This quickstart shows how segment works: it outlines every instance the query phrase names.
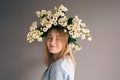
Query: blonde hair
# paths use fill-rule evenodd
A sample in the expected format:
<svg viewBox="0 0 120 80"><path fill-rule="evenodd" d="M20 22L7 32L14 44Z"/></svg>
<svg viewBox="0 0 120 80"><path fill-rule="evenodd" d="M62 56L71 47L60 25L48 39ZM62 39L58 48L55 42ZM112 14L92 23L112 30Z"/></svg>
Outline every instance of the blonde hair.
<svg viewBox="0 0 120 80"><path fill-rule="evenodd" d="M67 32L64 32L65 28L61 26L52 26L54 27L50 28L46 34L45 40L44 53L44 61L47 67L48 66L49 66L54 62L58 60L67 55L71 58L74 65L76 64L74 57L71 51L69 46L68 41L69 36ZM53 58L53 54L49 52L46 44L47 39L47 35L53 30L56 30L61 36L62 38L63 48L59 55L57 59L55 59Z"/></svg>

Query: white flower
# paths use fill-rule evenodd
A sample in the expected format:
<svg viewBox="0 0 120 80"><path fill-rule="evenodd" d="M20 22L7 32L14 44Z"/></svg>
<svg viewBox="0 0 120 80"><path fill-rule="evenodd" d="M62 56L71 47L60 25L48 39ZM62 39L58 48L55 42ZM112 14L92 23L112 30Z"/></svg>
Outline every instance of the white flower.
<svg viewBox="0 0 120 80"><path fill-rule="evenodd" d="M77 45L74 45L76 46L72 49L74 49L74 53L79 50L82 49L81 46Z"/></svg>
<svg viewBox="0 0 120 80"><path fill-rule="evenodd" d="M47 24L47 19L45 18L43 18L40 22L41 25L44 26L45 26L46 22Z"/></svg>
<svg viewBox="0 0 120 80"><path fill-rule="evenodd" d="M42 42L42 37L39 37L37 40L41 42Z"/></svg>
<svg viewBox="0 0 120 80"><path fill-rule="evenodd" d="M40 32L40 36L43 35L43 32Z"/></svg>
<svg viewBox="0 0 120 80"><path fill-rule="evenodd" d="M79 21L78 16L74 16L72 23L73 22L74 23L78 21Z"/></svg>
<svg viewBox="0 0 120 80"><path fill-rule="evenodd" d="M56 13L55 12L55 16L60 17L58 16L67 17L64 15L66 14L60 11Z"/></svg>
<svg viewBox="0 0 120 80"><path fill-rule="evenodd" d="M50 11L48 11L47 14L50 15L53 13Z"/></svg>
<svg viewBox="0 0 120 80"><path fill-rule="evenodd" d="M57 12L58 12L58 8L56 7L54 7L54 11Z"/></svg>
<svg viewBox="0 0 120 80"><path fill-rule="evenodd" d="M65 16L65 15L63 12L59 12L60 17L61 16Z"/></svg>
<svg viewBox="0 0 120 80"><path fill-rule="evenodd" d="M48 23L50 24L46 24L47 29L48 28L51 28L52 24Z"/></svg>
<svg viewBox="0 0 120 80"><path fill-rule="evenodd" d="M69 10L68 9L62 5L60 5L59 9L65 12Z"/></svg>
<svg viewBox="0 0 120 80"><path fill-rule="evenodd" d="M56 22L58 18L57 16L53 16L52 19L52 20Z"/></svg>
<svg viewBox="0 0 120 80"><path fill-rule="evenodd" d="M44 14L45 16L47 13L47 11L46 10L42 10L40 15L42 18Z"/></svg>
<svg viewBox="0 0 120 80"><path fill-rule="evenodd" d="M69 30L71 30L72 25L68 25L67 28Z"/></svg>
<svg viewBox="0 0 120 80"><path fill-rule="evenodd" d="M57 23L57 22L53 22L53 23L56 27Z"/></svg>
<svg viewBox="0 0 120 80"><path fill-rule="evenodd" d="M75 28L79 31L81 31L81 27L79 26L78 26Z"/></svg>
<svg viewBox="0 0 120 80"><path fill-rule="evenodd" d="M88 30L84 28L81 29L83 33L88 33Z"/></svg>
<svg viewBox="0 0 120 80"><path fill-rule="evenodd" d="M31 35L32 37L32 32L29 32L27 35L27 41L30 41L32 39Z"/></svg>
<svg viewBox="0 0 120 80"><path fill-rule="evenodd" d="M39 35L37 35L36 34L35 39L38 39L39 37Z"/></svg>
<svg viewBox="0 0 120 80"><path fill-rule="evenodd" d="M69 35L73 35L73 31L69 31Z"/></svg>
<svg viewBox="0 0 120 80"><path fill-rule="evenodd" d="M62 26L67 26L67 18L65 17L66 18L61 18L58 20L58 24L60 24Z"/></svg>
<svg viewBox="0 0 120 80"><path fill-rule="evenodd" d="M78 15L77 15L73 17L76 19L78 19Z"/></svg>
<svg viewBox="0 0 120 80"><path fill-rule="evenodd" d="M87 33L90 33L90 30L87 28L86 27Z"/></svg>
<svg viewBox="0 0 120 80"><path fill-rule="evenodd" d="M74 42L73 44L72 42L70 45L71 48L74 48L75 46Z"/></svg>
<svg viewBox="0 0 120 80"><path fill-rule="evenodd" d="M70 37L75 38L76 38L76 35L73 35Z"/></svg>
<svg viewBox="0 0 120 80"><path fill-rule="evenodd" d="M42 29L44 30L42 31L47 32L48 28L47 29L46 27Z"/></svg>
<svg viewBox="0 0 120 80"><path fill-rule="evenodd" d="M32 26L36 26L37 26L37 22L35 20L32 24ZM36 27L36 28L37 28L38 27Z"/></svg>
<svg viewBox="0 0 120 80"><path fill-rule="evenodd" d="M41 13L42 14L46 14L48 12L46 10L42 10Z"/></svg>
<svg viewBox="0 0 120 80"><path fill-rule="evenodd" d="M53 24L53 19L49 19L49 23L52 24Z"/></svg>
<svg viewBox="0 0 120 80"><path fill-rule="evenodd" d="M82 34L81 36L81 40L82 38L83 40L86 38L85 34Z"/></svg>
<svg viewBox="0 0 120 80"><path fill-rule="evenodd" d="M92 41L92 37L91 36L87 38L89 39L87 40Z"/></svg>
<svg viewBox="0 0 120 80"><path fill-rule="evenodd" d="M80 32L74 32L74 35L71 37L75 38L80 37Z"/></svg>
<svg viewBox="0 0 120 80"><path fill-rule="evenodd" d="M34 40L36 36L36 34L33 34L32 37Z"/></svg>
<svg viewBox="0 0 120 80"><path fill-rule="evenodd" d="M27 35L27 37L31 36L32 34L32 32L29 32Z"/></svg>
<svg viewBox="0 0 120 80"><path fill-rule="evenodd" d="M47 18L50 19L51 19L52 13L53 12L49 11L47 13Z"/></svg>
<svg viewBox="0 0 120 80"><path fill-rule="evenodd" d="M79 16L74 16L73 21L72 19L72 23L78 25L79 26L81 24L82 20L77 17Z"/></svg>
<svg viewBox="0 0 120 80"><path fill-rule="evenodd" d="M81 27L83 28L87 26L86 25L85 23L81 23Z"/></svg>
<svg viewBox="0 0 120 80"><path fill-rule="evenodd" d="M30 31L34 31L36 28L32 26L30 26Z"/></svg>
<svg viewBox="0 0 120 80"><path fill-rule="evenodd" d="M36 11L37 18L38 17L40 17L40 11Z"/></svg>
<svg viewBox="0 0 120 80"><path fill-rule="evenodd" d="M34 40L35 39L31 39L30 41L29 39L29 43L33 42Z"/></svg>
<svg viewBox="0 0 120 80"><path fill-rule="evenodd" d="M71 28L73 31L77 31L77 26L76 25L72 25Z"/></svg>
<svg viewBox="0 0 120 80"><path fill-rule="evenodd" d="M90 41L92 40L92 37L89 32L88 34L86 34L87 39Z"/></svg>
<svg viewBox="0 0 120 80"><path fill-rule="evenodd" d="M37 22L36 21L32 23L32 26L30 26L30 31L34 31L37 27Z"/></svg>

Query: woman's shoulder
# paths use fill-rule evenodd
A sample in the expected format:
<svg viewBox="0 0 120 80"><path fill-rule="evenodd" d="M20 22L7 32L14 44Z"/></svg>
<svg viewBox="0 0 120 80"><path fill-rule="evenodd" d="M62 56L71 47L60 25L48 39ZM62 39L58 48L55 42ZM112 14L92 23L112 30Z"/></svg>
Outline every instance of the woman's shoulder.
<svg viewBox="0 0 120 80"><path fill-rule="evenodd" d="M74 65L71 58L68 56L66 56L62 58L55 62L51 64L50 69L49 67L51 74L51 76L56 77L58 77L56 78L63 76L61 77L66 78L64 80L74 80L74 72L75 70ZM64 79L60 79L62 80Z"/></svg>
<svg viewBox="0 0 120 80"><path fill-rule="evenodd" d="M73 70L74 70L74 65L71 58L68 56L64 56L64 57L53 63L52 67L53 65L53 69L54 68L63 70L67 72Z"/></svg>

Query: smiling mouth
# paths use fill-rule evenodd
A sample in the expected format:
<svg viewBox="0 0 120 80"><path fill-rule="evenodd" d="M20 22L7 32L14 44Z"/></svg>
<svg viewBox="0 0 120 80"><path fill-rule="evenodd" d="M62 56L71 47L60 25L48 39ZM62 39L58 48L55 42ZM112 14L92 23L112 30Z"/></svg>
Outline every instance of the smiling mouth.
<svg viewBox="0 0 120 80"><path fill-rule="evenodd" d="M50 49L56 48L55 47L55 46L51 46Z"/></svg>
<svg viewBox="0 0 120 80"><path fill-rule="evenodd" d="M56 47L54 46L49 46L52 47Z"/></svg>
<svg viewBox="0 0 120 80"><path fill-rule="evenodd" d="M55 46L50 46L50 48L55 48Z"/></svg>

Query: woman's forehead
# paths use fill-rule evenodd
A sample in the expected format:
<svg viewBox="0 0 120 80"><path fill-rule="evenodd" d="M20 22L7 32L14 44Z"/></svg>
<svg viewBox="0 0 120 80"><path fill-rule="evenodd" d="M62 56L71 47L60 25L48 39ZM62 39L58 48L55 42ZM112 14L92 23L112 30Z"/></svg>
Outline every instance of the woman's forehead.
<svg viewBox="0 0 120 80"><path fill-rule="evenodd" d="M56 30L51 30L48 34L48 36L61 36L59 32Z"/></svg>

